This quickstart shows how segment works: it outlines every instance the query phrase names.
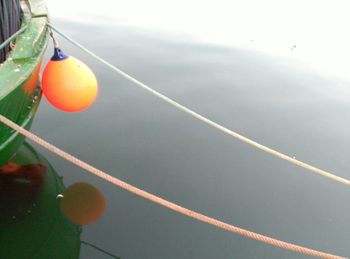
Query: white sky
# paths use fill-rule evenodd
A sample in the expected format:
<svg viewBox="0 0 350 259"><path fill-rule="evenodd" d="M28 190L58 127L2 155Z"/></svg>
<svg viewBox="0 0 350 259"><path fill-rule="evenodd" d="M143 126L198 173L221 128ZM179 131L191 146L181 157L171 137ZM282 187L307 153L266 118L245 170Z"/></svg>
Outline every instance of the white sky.
<svg viewBox="0 0 350 259"><path fill-rule="evenodd" d="M310 64L316 68L328 73L339 75L350 79L350 0L230 0L175 0L171 1L163 0L106 0L94 1L72 0L46 0L52 18L59 18L87 23L134 26L143 27L177 35L186 34L200 41L255 49L277 55L292 57ZM295 49L291 52L292 45L296 45Z"/></svg>

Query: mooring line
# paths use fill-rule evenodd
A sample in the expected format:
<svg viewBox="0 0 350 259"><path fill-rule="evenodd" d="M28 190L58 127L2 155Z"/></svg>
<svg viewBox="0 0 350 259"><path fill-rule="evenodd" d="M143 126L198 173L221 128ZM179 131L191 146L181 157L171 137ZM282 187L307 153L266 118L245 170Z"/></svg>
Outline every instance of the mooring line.
<svg viewBox="0 0 350 259"><path fill-rule="evenodd" d="M24 136L58 156L99 177L115 185L136 195L165 207L176 212L197 220L227 231L233 233L240 235L277 247L297 252L303 254L317 257L334 259L347 258L301 246L283 241L260 234L232 225L216 219L194 211L181 206L145 191L125 182L102 171L62 150L23 128L0 114L0 122L15 130Z"/></svg>
<svg viewBox="0 0 350 259"><path fill-rule="evenodd" d="M113 70L128 80L134 83L140 87L146 90L157 97L170 104L178 109L203 122L217 129L222 132L235 138L254 147L281 159L285 160L295 165L322 176L330 179L337 182L350 186L350 180L341 177L331 173L294 158L268 147L256 142L213 121L203 116L179 103L155 90L131 76L94 53L59 30L54 26L49 23L48 24L49 27L60 35L79 48L93 57Z"/></svg>
<svg viewBox="0 0 350 259"><path fill-rule="evenodd" d="M89 242L82 240L81 239L81 243L92 248L97 250L113 258L117 259L121 259L121 258L113 254L112 253L105 250Z"/></svg>

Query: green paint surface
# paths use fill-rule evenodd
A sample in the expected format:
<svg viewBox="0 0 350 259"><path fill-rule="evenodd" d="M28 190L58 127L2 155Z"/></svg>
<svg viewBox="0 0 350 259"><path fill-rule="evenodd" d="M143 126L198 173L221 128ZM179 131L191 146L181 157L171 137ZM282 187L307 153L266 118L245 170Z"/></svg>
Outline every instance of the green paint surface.
<svg viewBox="0 0 350 259"><path fill-rule="evenodd" d="M28 25L28 27L23 33L19 35L14 43L15 47L5 62L0 65L0 113L18 124L28 129L34 116L35 112L40 100L41 93L39 81L35 91L25 92L23 89L26 83L39 63L46 49L48 38L48 30L46 26L47 18L46 13L46 9L42 0L30 0L24 11L22 26ZM6 126L1 124L0 127L0 166L11 157L23 140L23 138Z"/></svg>

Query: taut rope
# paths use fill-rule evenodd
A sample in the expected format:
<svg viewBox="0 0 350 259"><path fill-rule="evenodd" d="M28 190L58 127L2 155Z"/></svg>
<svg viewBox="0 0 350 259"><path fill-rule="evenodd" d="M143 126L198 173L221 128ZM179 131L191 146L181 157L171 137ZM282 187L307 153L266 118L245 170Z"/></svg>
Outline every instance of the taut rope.
<svg viewBox="0 0 350 259"><path fill-rule="evenodd" d="M324 258L330 258L334 259L345 258L339 256L315 250L283 241L266 236L247 230L235 226L207 216L183 207L147 192L125 182L108 174L77 158L49 143L39 137L19 126L0 114L0 122L15 130L27 138L38 144L53 153L97 176L119 187L146 199L176 212L222 229L232 233L238 234L274 246L312 256Z"/></svg>
<svg viewBox="0 0 350 259"><path fill-rule="evenodd" d="M105 60L100 57L68 36L63 33L55 27L50 24L48 24L49 27L73 44L79 48L107 66L125 78L159 98L175 107L180 110L201 121L209 125L230 136L248 144L254 147L281 159L285 160L295 165L332 180L346 185L350 186L350 180L340 177L329 172L316 167L301 161L268 147L258 143L227 128L209 119L182 105L170 98L160 93L129 75Z"/></svg>

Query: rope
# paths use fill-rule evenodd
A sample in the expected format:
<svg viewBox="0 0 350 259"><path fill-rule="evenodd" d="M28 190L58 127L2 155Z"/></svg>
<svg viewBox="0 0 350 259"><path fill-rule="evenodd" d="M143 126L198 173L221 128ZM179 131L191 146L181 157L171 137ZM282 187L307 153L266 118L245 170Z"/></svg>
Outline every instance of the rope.
<svg viewBox="0 0 350 259"><path fill-rule="evenodd" d="M10 37L2 43L0 45L0 50L5 47L8 45L6 44L8 44L20 34L26 30L28 26L29 25L25 25Z"/></svg>
<svg viewBox="0 0 350 259"><path fill-rule="evenodd" d="M335 258L333 259L346 258L315 250L276 239L266 236L247 230L238 227L207 216L183 207L157 196L140 189L121 180L110 175L75 157L53 145L21 127L0 114L0 122L15 130L24 136L53 153L87 171L115 185L136 195L165 207L176 212L205 223L209 224L227 231L233 233L240 235L274 246L293 251L307 255L324 258Z"/></svg>
<svg viewBox="0 0 350 259"><path fill-rule="evenodd" d="M93 244L86 241L81 240L81 243L87 246L92 247L92 248L97 250L113 258L117 259L121 259L121 258L115 255L114 255L111 253Z"/></svg>
<svg viewBox="0 0 350 259"><path fill-rule="evenodd" d="M107 66L128 80L134 83L147 91L178 109L203 122L211 126L228 135L254 147L281 159L285 160L295 165L332 180L346 185L350 186L350 180L340 177L329 172L316 167L291 157L273 149L258 143L231 130L205 117L186 107L182 105L170 98L160 93L129 75L105 60L95 54L82 45L63 33L55 27L48 23L48 26L60 35L79 48Z"/></svg>

